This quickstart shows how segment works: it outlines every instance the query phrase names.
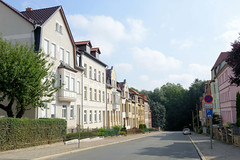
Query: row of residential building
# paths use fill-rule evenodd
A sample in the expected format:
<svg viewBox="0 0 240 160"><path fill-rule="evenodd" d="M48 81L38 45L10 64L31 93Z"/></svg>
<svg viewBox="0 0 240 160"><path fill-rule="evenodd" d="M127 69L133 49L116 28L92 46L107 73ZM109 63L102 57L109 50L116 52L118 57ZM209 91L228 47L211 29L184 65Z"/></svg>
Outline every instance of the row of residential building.
<svg viewBox="0 0 240 160"><path fill-rule="evenodd" d="M0 32L5 39L18 42L23 44L34 45L37 52L42 48L44 52L49 55L49 62L54 62L53 71L57 80L54 85L60 85L64 84L54 96L55 100L47 104L45 109L37 108L25 112L24 117L33 118L63 118L67 120L68 133L74 131L79 125L83 128L110 128L115 125L119 125L124 126L128 129L135 127L139 128L139 124L145 124L151 128L151 112L146 95L143 95L129 88L126 79L119 83L114 67L108 68L108 65L101 61L99 58L102 53L99 48L93 47L90 41L85 41L75 42L62 7L59 6L34 10L31 7L21 12L1 0L0 1ZM0 111L0 116L7 116L4 112Z"/></svg>
<svg viewBox="0 0 240 160"><path fill-rule="evenodd" d="M230 83L230 77L233 76L232 68L226 63L226 58L228 57L229 53L230 52L221 52L219 56L211 70L211 80L207 81L205 85L205 94L204 92L203 97L206 95L212 95L213 99L213 113L217 115L221 118L222 124L224 125L228 123L236 123L236 96L237 92L240 92L240 87L236 87L238 86ZM199 114L202 125L206 125L207 124L206 111L204 104L205 103L203 98L200 98L200 102L201 102Z"/></svg>

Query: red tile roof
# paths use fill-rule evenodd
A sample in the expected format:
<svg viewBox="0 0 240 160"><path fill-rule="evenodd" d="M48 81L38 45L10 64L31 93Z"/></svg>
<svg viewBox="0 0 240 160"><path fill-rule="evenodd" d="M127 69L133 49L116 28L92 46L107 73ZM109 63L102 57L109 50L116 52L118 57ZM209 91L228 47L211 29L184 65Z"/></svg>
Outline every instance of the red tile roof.
<svg viewBox="0 0 240 160"><path fill-rule="evenodd" d="M215 69L220 63L226 59L229 54L229 52L221 52L219 56L211 70Z"/></svg>
<svg viewBox="0 0 240 160"><path fill-rule="evenodd" d="M129 91L134 93L138 95L140 94L136 91L130 88Z"/></svg>
<svg viewBox="0 0 240 160"><path fill-rule="evenodd" d="M145 94L141 94L138 96L140 96L145 100L143 101L148 101L147 96Z"/></svg>
<svg viewBox="0 0 240 160"><path fill-rule="evenodd" d="M93 52L98 51L100 55L101 53L99 48L91 48L90 52L91 51L95 51Z"/></svg>
<svg viewBox="0 0 240 160"><path fill-rule="evenodd" d="M91 48L92 46L92 45L90 41L90 40L86 41L83 41L75 42L75 45L84 45L89 44Z"/></svg>
<svg viewBox="0 0 240 160"><path fill-rule="evenodd" d="M21 13L33 24L37 24L41 25L49 19L57 10L61 8L61 6L57 6L53 7L40 9L29 11L22 11Z"/></svg>

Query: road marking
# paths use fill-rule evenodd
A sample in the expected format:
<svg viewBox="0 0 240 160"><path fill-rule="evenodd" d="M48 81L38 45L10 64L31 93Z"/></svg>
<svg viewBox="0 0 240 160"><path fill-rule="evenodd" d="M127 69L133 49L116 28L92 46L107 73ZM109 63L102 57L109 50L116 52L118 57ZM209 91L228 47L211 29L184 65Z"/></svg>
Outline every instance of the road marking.
<svg viewBox="0 0 240 160"><path fill-rule="evenodd" d="M202 153L195 143L192 139L190 135L187 136L190 138L190 139L192 143L197 151L199 155L202 160L207 160Z"/></svg>
<svg viewBox="0 0 240 160"><path fill-rule="evenodd" d="M88 150L92 149L106 146L120 143L131 141L138 139L144 138L148 136L142 136L144 137L131 138L133 139L124 140L116 142L105 144L91 147L80 149L76 149L71 151L55 154L46 156L38 158L31 159L34 160L43 160L51 158L53 158L65 155L79 152ZM158 132L157 134L161 133L162 132ZM149 135L150 136L153 134Z"/></svg>

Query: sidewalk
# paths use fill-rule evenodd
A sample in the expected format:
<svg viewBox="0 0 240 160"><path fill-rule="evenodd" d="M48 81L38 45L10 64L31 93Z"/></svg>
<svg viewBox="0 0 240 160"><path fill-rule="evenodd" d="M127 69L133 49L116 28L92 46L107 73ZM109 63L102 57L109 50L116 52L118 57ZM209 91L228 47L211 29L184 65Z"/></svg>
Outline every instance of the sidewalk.
<svg viewBox="0 0 240 160"><path fill-rule="evenodd" d="M227 144L217 140L213 140L213 145L212 143L213 149L211 149L210 144L210 137L206 136L200 134L192 133L192 135L190 136L192 140L200 151L204 157L202 159L204 160L204 158L207 160L239 160L240 158L240 147L235 146L231 144Z"/></svg>
<svg viewBox="0 0 240 160"><path fill-rule="evenodd" d="M13 150L2 152L0 152L0 160L14 160L25 159L23 160L30 159L41 160L66 154L77 152L90 149L108 145L124 142L142 138L145 137L159 134L161 132L151 132L153 133L138 134L125 136L117 137L109 137L95 141L81 142L80 145L80 149L78 149L78 144L70 144L66 145L62 142L46 145L44 145L33 147L21 149Z"/></svg>

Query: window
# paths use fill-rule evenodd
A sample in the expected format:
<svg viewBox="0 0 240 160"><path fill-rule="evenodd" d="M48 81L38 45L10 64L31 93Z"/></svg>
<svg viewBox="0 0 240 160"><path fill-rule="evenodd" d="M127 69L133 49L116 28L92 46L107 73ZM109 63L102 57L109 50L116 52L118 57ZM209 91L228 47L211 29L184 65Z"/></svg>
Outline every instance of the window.
<svg viewBox="0 0 240 160"><path fill-rule="evenodd" d="M109 93L107 93L107 102L108 104L110 100L109 97Z"/></svg>
<svg viewBox="0 0 240 160"><path fill-rule="evenodd" d="M51 57L56 58L56 45L52 43L51 52Z"/></svg>
<svg viewBox="0 0 240 160"><path fill-rule="evenodd" d="M47 118L47 108L41 108L42 114L42 118Z"/></svg>
<svg viewBox="0 0 240 160"><path fill-rule="evenodd" d="M77 54L76 60L76 64L79 68L80 67L82 66L81 61L81 55ZM85 67L85 66L84 65L84 67ZM84 73L85 75L85 72Z"/></svg>
<svg viewBox="0 0 240 160"><path fill-rule="evenodd" d="M56 118L56 104L52 104L51 107L51 118Z"/></svg>
<svg viewBox="0 0 240 160"><path fill-rule="evenodd" d="M97 91L98 90L94 89L94 100L97 101Z"/></svg>
<svg viewBox="0 0 240 160"><path fill-rule="evenodd" d="M90 94L89 92L90 96L90 100L92 100L92 88L90 88Z"/></svg>
<svg viewBox="0 0 240 160"><path fill-rule="evenodd" d="M92 79L92 67L90 65L89 70L89 78Z"/></svg>
<svg viewBox="0 0 240 160"><path fill-rule="evenodd" d="M62 25L61 25L58 23L56 23L56 31L60 33L62 33Z"/></svg>
<svg viewBox="0 0 240 160"><path fill-rule="evenodd" d="M74 105L71 105L70 108L70 119L74 119Z"/></svg>
<svg viewBox="0 0 240 160"><path fill-rule="evenodd" d="M95 68L94 71L94 80L97 80L97 72Z"/></svg>
<svg viewBox="0 0 240 160"><path fill-rule="evenodd" d="M69 90L69 78L70 77L66 76L65 83L65 89L68 90Z"/></svg>
<svg viewBox="0 0 240 160"><path fill-rule="evenodd" d="M86 52L90 53L90 46L88 44L86 47Z"/></svg>
<svg viewBox="0 0 240 160"><path fill-rule="evenodd" d="M71 85L70 90L71 91L75 91L75 79L73 78L71 78L71 80L70 87Z"/></svg>
<svg viewBox="0 0 240 160"><path fill-rule="evenodd" d="M90 110L89 118L89 122L92 123L92 110Z"/></svg>
<svg viewBox="0 0 240 160"><path fill-rule="evenodd" d="M99 70L98 75L98 81L101 82L101 72Z"/></svg>
<svg viewBox="0 0 240 160"><path fill-rule="evenodd" d="M81 82L77 81L77 93L80 94L80 83Z"/></svg>
<svg viewBox="0 0 240 160"><path fill-rule="evenodd" d="M67 118L67 105L63 105L62 108L62 118L68 119Z"/></svg>
<svg viewBox="0 0 240 160"><path fill-rule="evenodd" d="M101 122L101 111L99 111L99 122Z"/></svg>
<svg viewBox="0 0 240 160"><path fill-rule="evenodd" d="M64 49L62 48L60 48L60 60L64 62Z"/></svg>
<svg viewBox="0 0 240 160"><path fill-rule="evenodd" d="M97 111L95 109L94 114L94 121L96 124L97 120Z"/></svg>
<svg viewBox="0 0 240 160"><path fill-rule="evenodd" d="M87 77L87 64L84 64L85 71L84 72L84 76Z"/></svg>
<svg viewBox="0 0 240 160"><path fill-rule="evenodd" d="M49 41L45 39L44 40L44 52L45 54L49 54Z"/></svg>
<svg viewBox="0 0 240 160"><path fill-rule="evenodd" d="M104 73L102 73L102 82L104 85Z"/></svg>
<svg viewBox="0 0 240 160"><path fill-rule="evenodd" d="M70 64L70 52L68 51L66 51L66 63L69 64Z"/></svg>
<svg viewBox="0 0 240 160"><path fill-rule="evenodd" d="M99 89L99 100L101 103L101 91Z"/></svg>
<svg viewBox="0 0 240 160"><path fill-rule="evenodd" d="M87 99L87 87L84 87L84 99Z"/></svg>
<svg viewBox="0 0 240 160"><path fill-rule="evenodd" d="M103 97L102 95L103 99L103 102L105 102L105 94L103 90Z"/></svg>
<svg viewBox="0 0 240 160"><path fill-rule="evenodd" d="M59 81L60 89L62 84L61 76L60 74L59 77Z"/></svg>
<svg viewBox="0 0 240 160"><path fill-rule="evenodd" d="M84 110L84 123L87 123L87 112L88 111Z"/></svg>

